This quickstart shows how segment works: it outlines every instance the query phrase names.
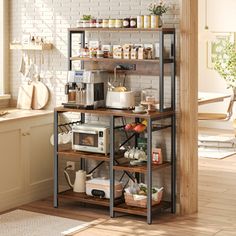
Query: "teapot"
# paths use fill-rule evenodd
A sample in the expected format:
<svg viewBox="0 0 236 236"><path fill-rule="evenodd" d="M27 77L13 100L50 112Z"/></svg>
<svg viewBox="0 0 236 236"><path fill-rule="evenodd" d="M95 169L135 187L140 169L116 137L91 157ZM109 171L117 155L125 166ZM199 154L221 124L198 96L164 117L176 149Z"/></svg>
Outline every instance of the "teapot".
<svg viewBox="0 0 236 236"><path fill-rule="evenodd" d="M86 171L82 170L78 170L76 173L74 184L71 183L70 177L66 169L66 167L64 171L65 177L66 179L68 184L73 190L75 192L81 193L86 192L86 184L85 186L86 178L88 177L92 178L92 174L88 174L87 176Z"/></svg>

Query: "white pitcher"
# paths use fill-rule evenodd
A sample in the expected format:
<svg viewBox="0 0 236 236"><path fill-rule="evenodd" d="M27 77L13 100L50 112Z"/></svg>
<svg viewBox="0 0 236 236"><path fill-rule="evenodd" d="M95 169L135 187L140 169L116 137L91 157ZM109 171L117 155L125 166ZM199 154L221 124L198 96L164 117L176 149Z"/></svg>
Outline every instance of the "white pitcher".
<svg viewBox="0 0 236 236"><path fill-rule="evenodd" d="M69 175L65 169L64 172L64 173L67 181L70 187L73 188L74 193L75 192L81 193L86 192L86 188L85 184L87 176L88 177L92 177L92 174L87 175L86 172L87 171L79 170L76 172L75 180L74 184L72 184L70 179Z"/></svg>

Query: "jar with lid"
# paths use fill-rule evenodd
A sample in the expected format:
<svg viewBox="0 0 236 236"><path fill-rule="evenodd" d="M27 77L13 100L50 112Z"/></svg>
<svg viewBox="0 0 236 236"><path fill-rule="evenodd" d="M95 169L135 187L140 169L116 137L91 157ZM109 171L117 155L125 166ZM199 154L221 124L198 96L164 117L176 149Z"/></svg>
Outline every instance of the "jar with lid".
<svg viewBox="0 0 236 236"><path fill-rule="evenodd" d="M122 28L123 24L123 21L120 19L116 19L115 24L115 28Z"/></svg>
<svg viewBox="0 0 236 236"><path fill-rule="evenodd" d="M108 28L109 24L109 20L107 19L103 19L102 26L104 28Z"/></svg>
<svg viewBox="0 0 236 236"><path fill-rule="evenodd" d="M110 28L114 28L116 23L116 20L114 19L109 19L108 27Z"/></svg>
<svg viewBox="0 0 236 236"><path fill-rule="evenodd" d="M97 28L101 28L102 26L103 20L101 19L97 19L96 22L96 26Z"/></svg>
<svg viewBox="0 0 236 236"><path fill-rule="evenodd" d="M137 28L137 18L133 18L135 17L131 18L130 19L130 28Z"/></svg>
<svg viewBox="0 0 236 236"><path fill-rule="evenodd" d="M95 26L96 28L96 19L90 19L90 27L94 28Z"/></svg>
<svg viewBox="0 0 236 236"><path fill-rule="evenodd" d="M123 21L123 27L125 28L129 28L130 26L130 18L124 18Z"/></svg>
<svg viewBox="0 0 236 236"><path fill-rule="evenodd" d="M144 17L142 14L141 16L137 16L137 28L144 28Z"/></svg>
<svg viewBox="0 0 236 236"><path fill-rule="evenodd" d="M145 15L144 18L144 28L147 29L151 28L151 16L149 15Z"/></svg>

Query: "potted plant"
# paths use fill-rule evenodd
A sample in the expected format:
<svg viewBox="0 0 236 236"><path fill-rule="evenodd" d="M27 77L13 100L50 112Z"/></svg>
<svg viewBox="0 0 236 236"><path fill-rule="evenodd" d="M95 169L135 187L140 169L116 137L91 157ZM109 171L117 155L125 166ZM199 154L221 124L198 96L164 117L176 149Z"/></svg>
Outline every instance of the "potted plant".
<svg viewBox="0 0 236 236"><path fill-rule="evenodd" d="M162 24L161 16L168 11L169 7L167 6L166 5L162 0L161 0L157 3L151 3L149 6L148 10L150 11L151 15L151 28L153 28L162 27L163 23Z"/></svg>
<svg viewBox="0 0 236 236"><path fill-rule="evenodd" d="M224 41L217 48L217 54L214 63L214 68L219 74L226 82L227 84L227 88L232 88L234 92L235 96L236 94L236 48L234 44L228 39Z"/></svg>
<svg viewBox="0 0 236 236"><path fill-rule="evenodd" d="M90 15L83 15L81 19L82 24L84 28L89 27L90 27L90 21L92 18L92 16Z"/></svg>

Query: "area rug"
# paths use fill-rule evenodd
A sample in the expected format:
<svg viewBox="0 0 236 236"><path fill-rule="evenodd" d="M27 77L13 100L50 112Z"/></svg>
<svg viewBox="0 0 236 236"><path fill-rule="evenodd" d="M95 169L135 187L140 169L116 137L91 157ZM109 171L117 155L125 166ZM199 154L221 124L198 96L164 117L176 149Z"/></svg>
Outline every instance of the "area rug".
<svg viewBox="0 0 236 236"><path fill-rule="evenodd" d="M88 227L89 223L84 222L60 217L53 216L32 212L21 210L16 210L5 214L0 215L0 236L54 236L71 235L73 231L73 233Z"/></svg>
<svg viewBox="0 0 236 236"><path fill-rule="evenodd" d="M232 155L236 154L236 152L235 148L222 148L206 147L199 147L198 150L198 156L201 157L205 158L222 159L228 157Z"/></svg>

